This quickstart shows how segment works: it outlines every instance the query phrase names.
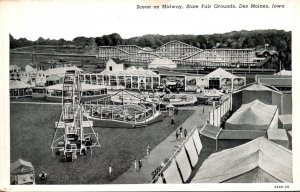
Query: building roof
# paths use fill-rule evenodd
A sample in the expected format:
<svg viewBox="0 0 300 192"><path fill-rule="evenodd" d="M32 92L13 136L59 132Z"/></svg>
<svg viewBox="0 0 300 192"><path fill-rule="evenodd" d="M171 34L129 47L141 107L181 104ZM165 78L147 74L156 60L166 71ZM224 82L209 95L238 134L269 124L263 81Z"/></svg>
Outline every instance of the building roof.
<svg viewBox="0 0 300 192"><path fill-rule="evenodd" d="M37 70L35 69L30 65L26 65L25 68L25 72L33 72Z"/></svg>
<svg viewBox="0 0 300 192"><path fill-rule="evenodd" d="M106 65L122 65L124 64L122 63L117 62L119 63L117 63L115 59L111 58L109 58L109 59L106 63ZM123 67L124 67L125 66L123 66Z"/></svg>
<svg viewBox="0 0 300 192"><path fill-rule="evenodd" d="M219 68L210 73L205 76L205 77L210 78L236 78L238 77L228 72L221 68Z"/></svg>
<svg viewBox="0 0 300 192"><path fill-rule="evenodd" d="M292 77L290 76L280 76L276 75L278 76L266 77L258 77L260 82L266 84L273 86L282 87L291 87L292 85Z"/></svg>
<svg viewBox="0 0 300 192"><path fill-rule="evenodd" d="M62 79L62 77L54 74L51 75L46 78L46 81L57 81L61 79Z"/></svg>
<svg viewBox="0 0 300 192"><path fill-rule="evenodd" d="M71 67L61 67L49 69L46 70L45 73L47 76L54 75L52 74L60 75L58 74L62 75L63 73L63 76L65 72L69 70L82 71L84 70L77 68L79 67L73 66Z"/></svg>
<svg viewBox="0 0 300 192"><path fill-rule="evenodd" d="M255 100L250 103L246 104L243 104L226 122L226 123L235 124L242 124L261 125L269 125L273 118L276 111L278 107L275 105L268 105L258 100Z"/></svg>
<svg viewBox="0 0 300 192"><path fill-rule="evenodd" d="M32 164L30 163L32 162L28 162L21 159L19 159L10 165L10 169L11 173L15 172L16 170L22 166L24 169L28 170L32 170L34 169Z"/></svg>
<svg viewBox="0 0 300 192"><path fill-rule="evenodd" d="M212 139L217 139L222 129L219 127L212 125L208 123L200 130L200 134Z"/></svg>
<svg viewBox="0 0 300 192"><path fill-rule="evenodd" d="M292 71L288 70L282 70L279 72L274 74L277 75L283 75L292 76Z"/></svg>
<svg viewBox="0 0 300 192"><path fill-rule="evenodd" d="M258 84L254 84L245 88L245 90L258 91L266 91L264 90L272 91L272 89L268 87L263 85L264 84L259 83Z"/></svg>
<svg viewBox="0 0 300 192"><path fill-rule="evenodd" d="M268 129L267 133L268 139L272 140L273 141L288 141L288 137L285 129L276 129L278 128L274 129L275 128L271 129Z"/></svg>
<svg viewBox="0 0 300 192"><path fill-rule="evenodd" d="M21 69L19 66L15 65L10 65L9 68L9 70L17 69Z"/></svg>
<svg viewBox="0 0 300 192"><path fill-rule="evenodd" d="M82 90L85 91L90 90L94 90L105 89L106 87L107 86L99 85L95 85L87 84L83 83L82 85L81 83ZM52 85L47 87L46 89L49 90L63 90L63 84L55 84L57 85Z"/></svg>
<svg viewBox="0 0 300 192"><path fill-rule="evenodd" d="M239 92L244 90L253 91L271 91L276 92L282 94L278 89L270 85L265 84L258 82L253 82L255 83L251 83L243 86L235 90L234 93Z"/></svg>
<svg viewBox="0 0 300 192"><path fill-rule="evenodd" d="M127 68L126 70L116 71L112 71L106 70L106 69L101 72L100 75L104 75L119 76L127 76L125 75L131 76L129 75L138 76L158 76L157 74L152 71L148 69L138 68L138 69L132 66L132 67Z"/></svg>
<svg viewBox="0 0 300 192"><path fill-rule="evenodd" d="M279 115L278 117L280 121L284 124L292 124L292 114L286 114L284 115Z"/></svg>
<svg viewBox="0 0 300 192"><path fill-rule="evenodd" d="M32 86L23 82L16 80L10 80L9 88L12 89L22 89L32 87Z"/></svg>
<svg viewBox="0 0 300 192"><path fill-rule="evenodd" d="M244 144L236 147L211 154L204 162L190 183L211 183L234 182L244 183L249 182L249 178L256 182L286 182L293 183L292 158L292 152L289 150L263 137L261 137ZM254 170L256 174L252 174ZM258 167L261 170L257 170Z"/></svg>
<svg viewBox="0 0 300 192"><path fill-rule="evenodd" d="M168 67L166 68L170 67L172 68L176 67L176 65L172 60L165 58L157 58L153 60L148 66L148 68L157 68L158 66L160 67L164 66L162 67Z"/></svg>

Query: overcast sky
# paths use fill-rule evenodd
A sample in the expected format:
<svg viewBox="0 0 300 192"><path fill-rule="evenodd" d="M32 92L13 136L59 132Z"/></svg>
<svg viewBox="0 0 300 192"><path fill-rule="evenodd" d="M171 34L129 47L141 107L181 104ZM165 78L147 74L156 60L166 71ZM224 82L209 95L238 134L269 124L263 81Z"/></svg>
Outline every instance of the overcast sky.
<svg viewBox="0 0 300 192"><path fill-rule="evenodd" d="M292 30L294 21L292 15L295 14L295 7L290 3L285 5L285 9L218 9L214 8L206 9L164 9L154 10L136 9L137 5L147 5L146 1L153 1L151 0L111 1L75 1L54 1L28 1L22 2L18 1L6 2L4 9L5 13L7 30L16 38L24 37L31 40L35 40L39 37L54 39L63 38L69 40L79 36L94 37L112 33L119 33L122 38L126 38L148 34L208 34L228 32L235 30L274 29ZM202 4L209 3L212 7L216 4L230 4L230 1L192 1L194 0L187 1L171 0L166 4L179 5L185 6L188 3L193 4L193 2L201 7ZM271 8L272 2L267 0L265 1L258 1L262 4L267 3ZM233 1L237 8L241 1ZM153 0L156 1L169 1L167 0ZM244 1L248 6L251 3Z"/></svg>

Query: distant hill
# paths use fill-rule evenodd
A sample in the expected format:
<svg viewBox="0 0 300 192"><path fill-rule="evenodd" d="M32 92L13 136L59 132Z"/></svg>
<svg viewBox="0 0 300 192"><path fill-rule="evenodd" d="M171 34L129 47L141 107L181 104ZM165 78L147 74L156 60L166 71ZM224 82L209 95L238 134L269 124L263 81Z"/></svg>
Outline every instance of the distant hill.
<svg viewBox="0 0 300 192"><path fill-rule="evenodd" d="M46 45L65 46L65 48L56 48L44 47L44 51L51 49L51 51L60 53L61 51L71 53L88 54L90 55L97 54L97 46L135 45L145 47L158 48L164 44L172 40L178 40L183 42L203 49L222 48L232 48L236 49L247 48L254 48L258 50L266 49L270 50L274 50L278 52L277 58L273 58L270 68L277 68L279 59L285 69L291 69L291 32L289 31L269 29L271 30L234 31L221 34L199 35L189 35L185 34L181 35L169 35L149 34L137 37L133 37L128 39L123 39L119 34L115 33L98 37L76 37L71 41L67 41L63 39L55 40L40 38L35 41L30 41L25 38L15 39L10 34L10 48L12 49L29 46L40 45Z"/></svg>

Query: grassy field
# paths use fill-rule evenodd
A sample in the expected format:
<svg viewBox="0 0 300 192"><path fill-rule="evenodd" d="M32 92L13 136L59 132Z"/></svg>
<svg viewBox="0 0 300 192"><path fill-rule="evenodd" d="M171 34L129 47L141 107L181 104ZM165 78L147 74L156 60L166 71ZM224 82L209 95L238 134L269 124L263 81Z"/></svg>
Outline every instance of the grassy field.
<svg viewBox="0 0 300 192"><path fill-rule="evenodd" d="M61 110L60 105L44 105L22 104L11 104L10 114L11 126L10 130L11 134L11 163L20 158L32 162L35 169L37 185L39 184L38 173L45 171L49 176L46 184L106 184L111 182L108 178L108 167L110 163L113 167L114 175L114 179L129 169L135 158L140 158L146 155L146 148L148 145L153 148L173 132L175 128L170 128L170 118L167 118L162 122L151 125L145 128L135 129L105 129L95 128L95 131L99 133L99 138L102 148L95 148L92 155L80 156L78 159L71 163L62 162L60 156L52 156L50 146L54 132L54 122L58 120ZM194 111L179 111L178 118L176 124L178 125L184 122Z"/></svg>

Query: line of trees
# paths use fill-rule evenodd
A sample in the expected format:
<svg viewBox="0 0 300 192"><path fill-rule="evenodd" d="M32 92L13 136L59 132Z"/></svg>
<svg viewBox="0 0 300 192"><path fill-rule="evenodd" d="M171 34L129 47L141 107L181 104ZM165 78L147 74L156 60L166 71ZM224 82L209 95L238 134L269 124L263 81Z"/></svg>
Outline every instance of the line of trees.
<svg viewBox="0 0 300 192"><path fill-rule="evenodd" d="M37 45L58 45L81 46L86 50L89 49L94 49L98 46L134 45L142 47L148 47L155 49L172 40L178 40L191 45L202 49L223 48L231 48L235 49L250 48L274 50L278 52L278 54L273 62L274 66L280 59L285 69L291 69L291 32L282 30L259 30L247 31L244 30L240 31L234 31L222 34L202 35L167 35L165 36L157 34L153 35L145 35L138 37L134 37L127 39L123 39L119 34L115 33L98 37L77 37L70 41L65 40L62 38L58 40L52 39L45 39L41 37L35 41L31 41L24 38L16 39L10 34L10 49L21 47Z"/></svg>

